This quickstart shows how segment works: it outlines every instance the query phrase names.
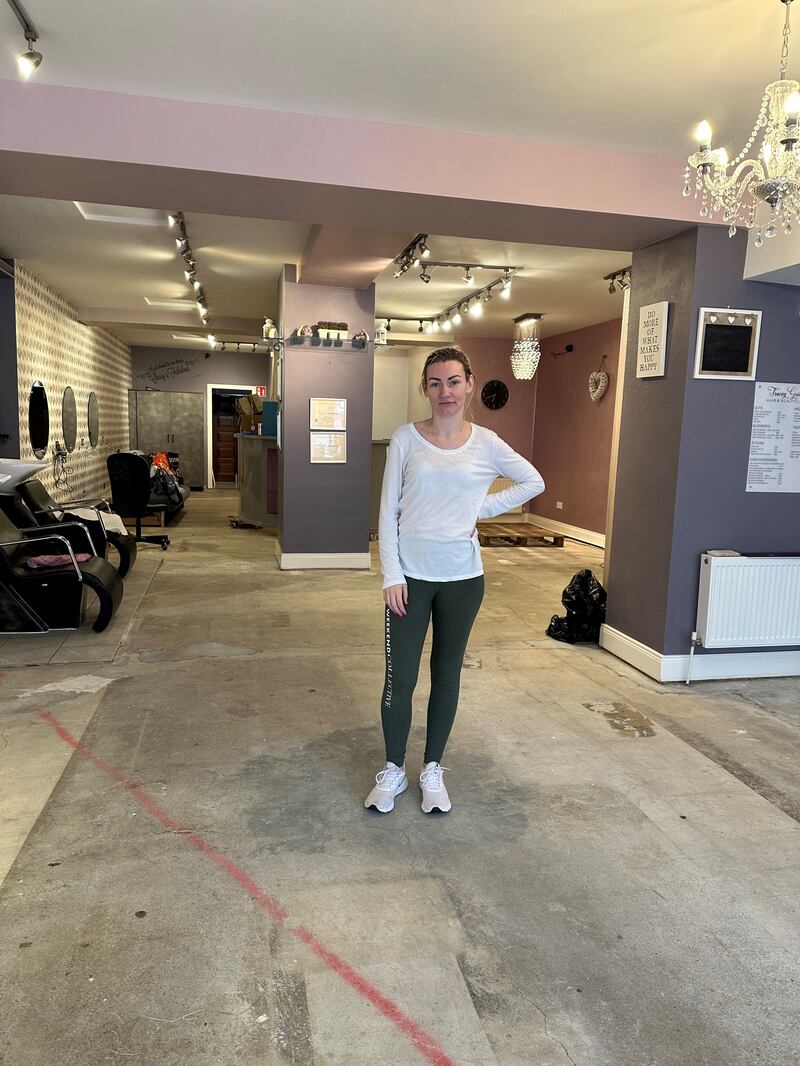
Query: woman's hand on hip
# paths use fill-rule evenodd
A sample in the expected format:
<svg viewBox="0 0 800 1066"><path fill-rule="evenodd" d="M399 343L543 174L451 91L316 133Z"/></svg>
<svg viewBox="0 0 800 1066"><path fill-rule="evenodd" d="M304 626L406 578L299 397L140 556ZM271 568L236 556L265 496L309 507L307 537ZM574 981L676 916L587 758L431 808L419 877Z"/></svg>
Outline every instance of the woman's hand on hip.
<svg viewBox="0 0 800 1066"><path fill-rule="evenodd" d="M408 588L406 583L389 586L383 590L384 602L390 609L394 613L400 616L406 616L406 606L408 602Z"/></svg>

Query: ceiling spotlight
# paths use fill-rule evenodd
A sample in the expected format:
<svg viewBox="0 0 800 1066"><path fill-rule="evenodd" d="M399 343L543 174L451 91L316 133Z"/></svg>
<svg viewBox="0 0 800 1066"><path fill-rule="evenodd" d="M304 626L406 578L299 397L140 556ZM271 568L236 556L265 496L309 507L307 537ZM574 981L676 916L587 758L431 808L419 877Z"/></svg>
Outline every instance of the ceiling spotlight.
<svg viewBox="0 0 800 1066"><path fill-rule="evenodd" d="M427 284L431 281L432 276L424 267L420 274L420 280Z"/></svg>
<svg viewBox="0 0 800 1066"><path fill-rule="evenodd" d="M464 268L465 272L462 279L465 284L470 286L474 285L474 278L470 271L470 268L467 266Z"/></svg>
<svg viewBox="0 0 800 1066"><path fill-rule="evenodd" d="M437 319L433 321L432 326L432 332L439 332L440 330L440 324L438 319Z"/></svg>
<svg viewBox="0 0 800 1066"><path fill-rule="evenodd" d="M207 336L208 343L213 349L216 344L216 338L214 334L210 333Z"/></svg>
<svg viewBox="0 0 800 1066"><path fill-rule="evenodd" d="M194 282L195 277L195 273L193 269L186 269L184 272L185 277L188 282Z"/></svg>
<svg viewBox="0 0 800 1066"><path fill-rule="evenodd" d="M444 321L443 326L444 331L450 331L452 328L452 322L449 316L447 316Z"/></svg>
<svg viewBox="0 0 800 1066"><path fill-rule="evenodd" d="M424 328L423 320L421 319L420 318L419 323L418 332L421 333L423 332Z"/></svg>
<svg viewBox="0 0 800 1066"><path fill-rule="evenodd" d="M430 257L430 250L424 237L419 246L419 253L421 257L426 258Z"/></svg>
<svg viewBox="0 0 800 1066"><path fill-rule="evenodd" d="M385 326L387 333L391 331L391 319L387 318L386 321L386 328Z"/></svg>
<svg viewBox="0 0 800 1066"><path fill-rule="evenodd" d="M468 313L470 305L468 299L462 303L460 307L460 311L464 314Z"/></svg>
<svg viewBox="0 0 800 1066"><path fill-rule="evenodd" d="M615 280L616 279L612 278L609 283L608 290L609 294L615 294L616 288Z"/></svg>
<svg viewBox="0 0 800 1066"><path fill-rule="evenodd" d="M19 0L9 0L9 5L21 26L27 43L27 48L25 52L17 55L17 62L20 75L26 79L38 68L42 61L42 54L34 48L39 36L35 26Z"/></svg>
<svg viewBox="0 0 800 1066"><path fill-rule="evenodd" d="M481 297L486 304L491 301L493 297L492 288L487 288L484 292Z"/></svg>
<svg viewBox="0 0 800 1066"><path fill-rule="evenodd" d="M23 78L27 79L40 65L43 57L41 53L31 47L27 51L17 56L18 69Z"/></svg>
<svg viewBox="0 0 800 1066"><path fill-rule="evenodd" d="M507 282L504 278L501 282L501 290L500 294L501 298L508 300L511 295L511 279L507 280Z"/></svg>
<svg viewBox="0 0 800 1066"><path fill-rule="evenodd" d="M180 255L185 256L189 251L189 247L188 240L184 236L176 238L176 246Z"/></svg>
<svg viewBox="0 0 800 1066"><path fill-rule="evenodd" d="M168 222L171 228L172 227L178 224L182 219L182 215L179 211L175 213L170 213L168 216Z"/></svg>
<svg viewBox="0 0 800 1066"><path fill-rule="evenodd" d="M460 313L457 309L452 318L452 322L454 325L458 325L462 323L462 318Z"/></svg>
<svg viewBox="0 0 800 1066"><path fill-rule="evenodd" d="M481 316L483 312L483 308L482 304L480 300L476 300L472 305L469 310L469 312L472 316L477 317Z"/></svg>
<svg viewBox="0 0 800 1066"><path fill-rule="evenodd" d="M200 291L201 287L201 283L199 281L195 276L192 281L193 286L196 291Z"/></svg>
<svg viewBox="0 0 800 1066"><path fill-rule="evenodd" d="M414 258L413 263L414 268L418 268L420 265L420 259L421 258L418 257Z"/></svg>
<svg viewBox="0 0 800 1066"><path fill-rule="evenodd" d="M394 273L394 275L393 275L395 279L399 279L402 275L404 272L402 268L398 268Z"/></svg>
<svg viewBox="0 0 800 1066"><path fill-rule="evenodd" d="M201 313L201 319L204 325L207 325L209 321L209 318L206 312Z"/></svg>

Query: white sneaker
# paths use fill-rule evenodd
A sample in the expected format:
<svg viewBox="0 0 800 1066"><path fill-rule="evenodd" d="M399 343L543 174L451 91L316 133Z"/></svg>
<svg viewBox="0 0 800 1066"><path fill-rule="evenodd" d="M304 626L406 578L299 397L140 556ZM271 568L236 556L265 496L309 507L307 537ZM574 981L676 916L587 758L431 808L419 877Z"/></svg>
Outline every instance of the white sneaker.
<svg viewBox="0 0 800 1066"><path fill-rule="evenodd" d="M388 761L384 767L376 776L376 784L367 797L364 803L365 808L373 808L382 813L388 813L393 810L395 798L404 792L408 786L408 782L405 771L405 767L399 767Z"/></svg>
<svg viewBox="0 0 800 1066"><path fill-rule="evenodd" d="M446 768L435 762L429 762L424 766L420 776L420 788L422 792L421 810L427 814L437 811L445 813L450 811L452 805L446 788L443 782L443 773Z"/></svg>

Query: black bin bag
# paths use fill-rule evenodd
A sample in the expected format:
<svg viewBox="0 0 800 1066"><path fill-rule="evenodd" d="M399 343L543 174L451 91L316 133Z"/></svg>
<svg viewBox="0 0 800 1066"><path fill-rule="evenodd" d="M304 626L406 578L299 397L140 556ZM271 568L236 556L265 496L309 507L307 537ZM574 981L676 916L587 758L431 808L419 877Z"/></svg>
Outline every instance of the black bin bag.
<svg viewBox="0 0 800 1066"><path fill-rule="evenodd" d="M565 616L553 615L545 633L554 639L569 643L599 642L600 625L605 621L607 593L590 569L584 569L575 574L563 591L562 596L562 603L567 612Z"/></svg>

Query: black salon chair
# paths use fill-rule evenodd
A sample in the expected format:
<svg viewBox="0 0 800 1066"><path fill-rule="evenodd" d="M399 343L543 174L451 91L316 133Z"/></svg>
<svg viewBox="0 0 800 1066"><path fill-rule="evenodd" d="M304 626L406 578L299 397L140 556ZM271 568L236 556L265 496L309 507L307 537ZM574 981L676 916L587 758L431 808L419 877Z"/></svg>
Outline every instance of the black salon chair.
<svg viewBox="0 0 800 1066"><path fill-rule="evenodd" d="M122 602L124 587L119 573L110 563L96 555L88 530L79 523L61 522L57 532L39 527L19 529L0 511L0 629L4 632L46 632L50 630L77 629L84 622L88 590L97 596L99 607L92 629L100 633L106 628ZM70 558L62 563L53 563L31 568L28 561L42 555L61 555ZM83 540L83 547L75 551L70 539ZM79 560L78 554L89 556Z"/></svg>
<svg viewBox="0 0 800 1066"><path fill-rule="evenodd" d="M135 519L136 527L136 541L159 544L166 551L170 543L170 537L165 534L142 536L142 518L152 515L162 515L166 517L183 506L183 499L178 506L170 508L166 500L151 501L152 487L150 473L150 461L143 453L132 451L121 451L108 455L107 465L112 494L112 503L114 511L120 515Z"/></svg>
<svg viewBox="0 0 800 1066"><path fill-rule="evenodd" d="M22 525L59 526L73 518L69 513L71 507L92 510L95 520L77 519L85 524L93 541L96 554L102 558L107 558L107 550L109 543L119 555L118 571L121 577L125 577L135 562L137 553L136 538L131 534L108 530L103 525L101 511L111 511L110 505L104 500L78 500L58 504L40 481L33 479L24 482L17 487L17 496L31 516L31 521Z"/></svg>

